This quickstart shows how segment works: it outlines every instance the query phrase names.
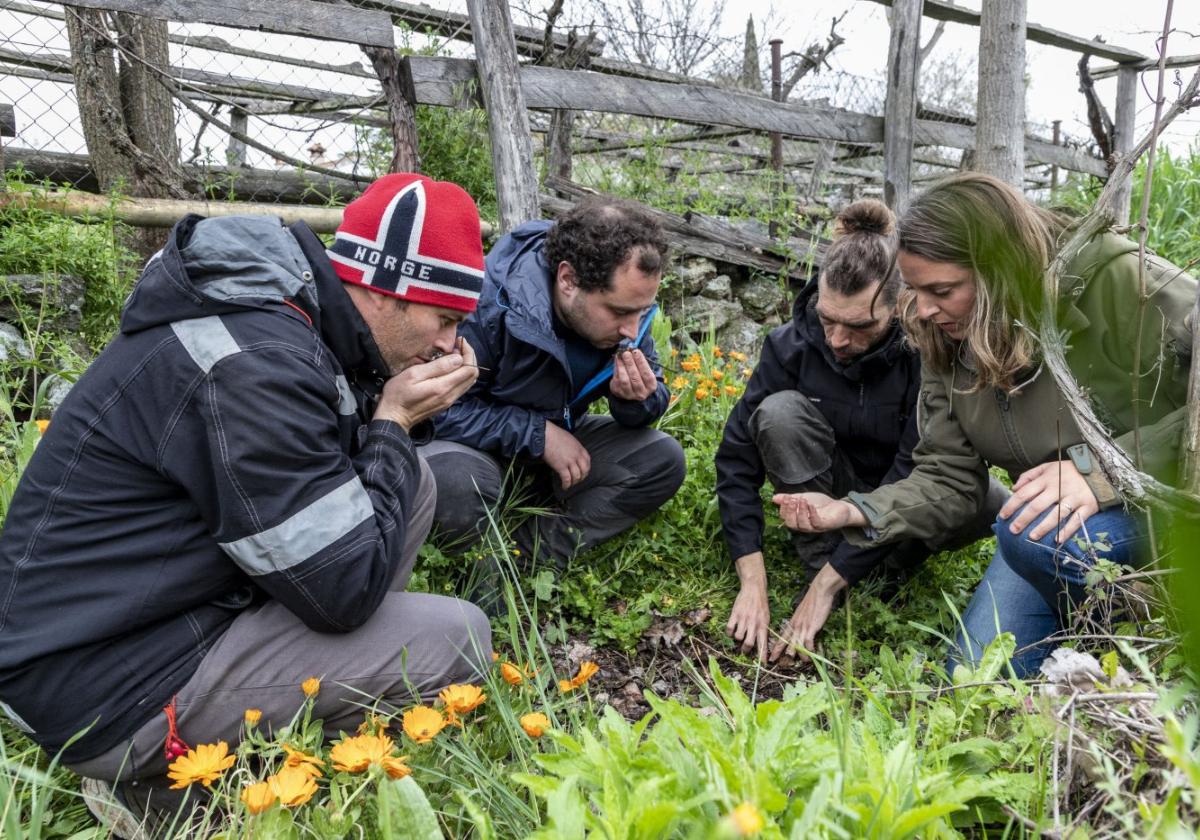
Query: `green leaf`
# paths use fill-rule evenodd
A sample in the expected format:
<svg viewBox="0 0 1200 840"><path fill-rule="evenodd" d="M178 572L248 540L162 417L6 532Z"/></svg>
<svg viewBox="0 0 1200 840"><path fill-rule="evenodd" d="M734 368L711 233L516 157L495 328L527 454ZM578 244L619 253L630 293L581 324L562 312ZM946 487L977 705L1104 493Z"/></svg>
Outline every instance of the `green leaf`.
<svg viewBox="0 0 1200 840"><path fill-rule="evenodd" d="M397 780L388 779L380 782L378 792L379 825L381 837L399 840L442 840L443 836L433 809L421 788L410 776Z"/></svg>

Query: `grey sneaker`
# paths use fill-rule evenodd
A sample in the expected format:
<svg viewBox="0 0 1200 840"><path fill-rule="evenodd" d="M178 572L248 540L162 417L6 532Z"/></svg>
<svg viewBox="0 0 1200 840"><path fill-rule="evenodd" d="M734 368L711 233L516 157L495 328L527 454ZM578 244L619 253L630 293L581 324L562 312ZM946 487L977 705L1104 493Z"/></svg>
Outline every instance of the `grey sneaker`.
<svg viewBox="0 0 1200 840"><path fill-rule="evenodd" d="M111 783L101 780L81 776L81 791L86 806L99 823L110 830L114 836L123 840L152 840L152 834L146 815L139 815L123 801Z"/></svg>

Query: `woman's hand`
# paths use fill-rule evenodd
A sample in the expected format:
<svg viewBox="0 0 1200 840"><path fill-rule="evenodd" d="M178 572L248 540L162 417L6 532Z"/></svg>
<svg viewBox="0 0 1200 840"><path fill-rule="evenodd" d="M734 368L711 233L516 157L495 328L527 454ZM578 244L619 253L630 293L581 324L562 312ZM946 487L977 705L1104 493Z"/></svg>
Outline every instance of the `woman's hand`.
<svg viewBox="0 0 1200 840"><path fill-rule="evenodd" d="M793 656L814 649L816 636L821 631L831 612L837 593L847 585L845 579L828 563L821 568L788 622L784 624L779 639L772 648L769 659L773 662L785 653Z"/></svg>
<svg viewBox="0 0 1200 840"><path fill-rule="evenodd" d="M795 531L815 533L835 530L845 527L866 527L868 523L861 511L854 505L848 502L834 499L822 493L810 493L784 494L780 493L773 496L772 501L779 506L781 519L788 528Z"/></svg>
<svg viewBox="0 0 1200 840"><path fill-rule="evenodd" d="M1070 459L1042 464L1023 473L1013 486L1013 494L1000 511L1000 517L1006 520L1019 511L1009 524L1011 533L1019 534L1047 510L1055 507L1029 534L1030 539L1037 540L1059 528L1056 543L1062 544L1075 533L1086 519L1099 510L1099 503L1086 481Z"/></svg>

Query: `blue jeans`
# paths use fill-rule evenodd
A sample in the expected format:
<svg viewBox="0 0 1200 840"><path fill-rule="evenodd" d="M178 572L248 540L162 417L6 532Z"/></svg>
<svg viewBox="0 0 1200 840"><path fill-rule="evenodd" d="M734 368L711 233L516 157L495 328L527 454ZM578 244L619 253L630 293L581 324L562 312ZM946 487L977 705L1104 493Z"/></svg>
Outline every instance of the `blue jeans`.
<svg viewBox="0 0 1200 840"><path fill-rule="evenodd" d="M1093 514L1076 533L1061 546L1055 544L1055 530L1035 541L1028 534L1043 517L1039 517L1020 534L1010 533L1008 520L998 518L993 527L998 546L984 577L963 614L963 623L949 661L949 671L958 663L977 664L988 644L1002 631L1014 634L1017 653L1012 659L1012 667L1018 677L1034 676L1054 645L1041 642L1064 628L1073 606L1082 603L1086 595L1085 575L1096 558L1136 568L1148 559L1148 538L1144 520L1119 508Z"/></svg>

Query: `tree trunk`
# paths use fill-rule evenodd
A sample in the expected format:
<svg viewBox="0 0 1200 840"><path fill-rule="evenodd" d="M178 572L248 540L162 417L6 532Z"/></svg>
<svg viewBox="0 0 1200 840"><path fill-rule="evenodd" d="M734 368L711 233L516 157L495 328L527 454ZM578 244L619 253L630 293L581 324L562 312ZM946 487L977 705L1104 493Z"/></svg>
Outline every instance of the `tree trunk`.
<svg viewBox="0 0 1200 840"><path fill-rule="evenodd" d="M120 190L134 196L188 198L179 162L171 97L154 68L165 70L169 66L166 22L127 14L115 14L115 26L111 29L104 12L67 7L66 19L81 126L101 191ZM127 244L146 257L162 246L162 232L145 230L132 234ZM119 69L112 50L118 44L122 51Z"/></svg>
<svg viewBox="0 0 1200 840"><path fill-rule="evenodd" d="M388 105L393 152L388 172L418 172L420 165L414 108L404 86L400 59L394 49L363 46L363 50L370 59L381 84L383 93Z"/></svg>
<svg viewBox="0 0 1200 840"><path fill-rule="evenodd" d="M996 176L1019 188L1024 185L1024 153L1025 93L1024 84L1026 29L1026 0L985 0L981 9L975 169Z"/></svg>

